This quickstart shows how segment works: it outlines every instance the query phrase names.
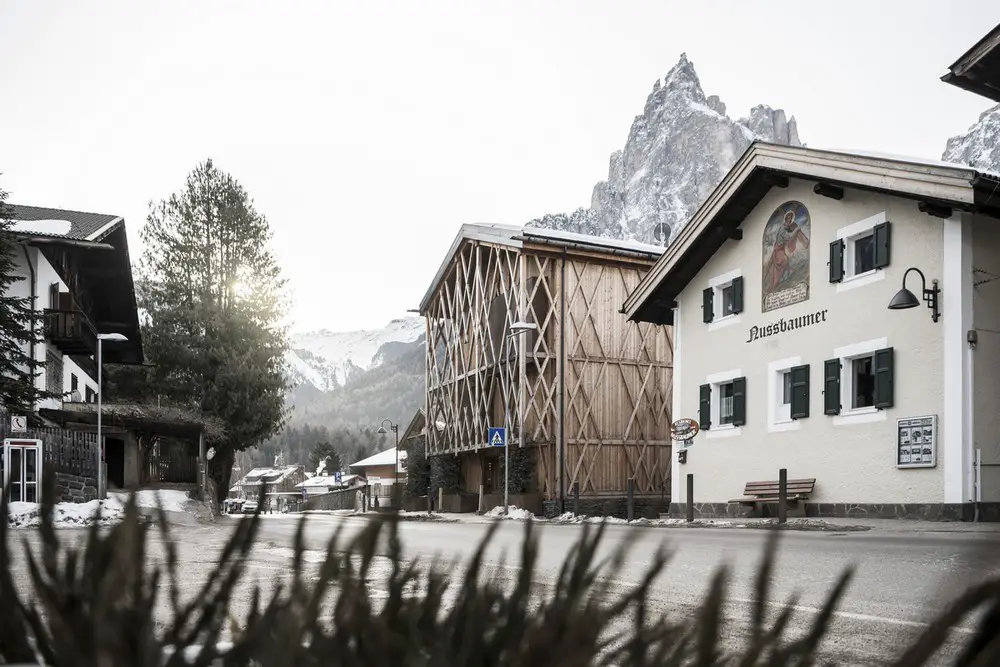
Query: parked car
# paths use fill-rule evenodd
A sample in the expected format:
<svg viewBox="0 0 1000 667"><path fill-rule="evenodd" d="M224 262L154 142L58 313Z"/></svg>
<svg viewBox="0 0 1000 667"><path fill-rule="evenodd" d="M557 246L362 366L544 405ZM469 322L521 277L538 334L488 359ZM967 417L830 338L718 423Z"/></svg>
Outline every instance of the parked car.
<svg viewBox="0 0 1000 667"><path fill-rule="evenodd" d="M254 501L249 501L244 504L242 510L244 514L252 514L256 513L258 507L258 503Z"/></svg>

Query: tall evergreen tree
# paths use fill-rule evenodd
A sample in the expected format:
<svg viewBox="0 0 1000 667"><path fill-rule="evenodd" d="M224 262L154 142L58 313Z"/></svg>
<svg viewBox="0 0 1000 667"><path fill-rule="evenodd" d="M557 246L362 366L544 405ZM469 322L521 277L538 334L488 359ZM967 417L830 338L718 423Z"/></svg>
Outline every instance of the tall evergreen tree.
<svg viewBox="0 0 1000 667"><path fill-rule="evenodd" d="M35 380L42 371L42 363L33 361L30 354L32 343L40 343L43 339L43 319L41 313L35 310L33 301L26 290L13 290L14 286L27 279L17 271L25 249L12 232L14 228L13 211L6 203L8 193L0 189L0 406L11 413L32 414L37 401L52 396L46 390L37 388Z"/></svg>
<svg viewBox="0 0 1000 667"><path fill-rule="evenodd" d="M284 366L288 337L282 321L287 308L284 279L270 250L271 230L266 218L256 210L247 192L234 178L207 160L190 172L183 189L157 204L152 204L142 236L145 249L140 265L139 301L147 316L144 340L157 393L223 419L228 429L224 442L214 444L216 452L208 465L208 475L215 487L216 499L226 496L236 452L259 445L280 430L286 420L285 393L288 388Z"/></svg>
<svg viewBox="0 0 1000 667"><path fill-rule="evenodd" d="M318 469L320 461L326 461L325 473L331 473L341 470L342 465L340 455L329 441L321 441L315 443L309 457L309 470L314 471Z"/></svg>

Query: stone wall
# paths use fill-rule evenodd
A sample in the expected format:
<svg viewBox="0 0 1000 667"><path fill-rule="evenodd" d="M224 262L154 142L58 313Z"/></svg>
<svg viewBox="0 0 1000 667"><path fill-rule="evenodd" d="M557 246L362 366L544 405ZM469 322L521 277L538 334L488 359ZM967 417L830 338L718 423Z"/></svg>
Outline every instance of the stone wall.
<svg viewBox="0 0 1000 667"><path fill-rule="evenodd" d="M627 500L626 496L601 498L579 498L579 509L575 510L574 498L566 498L565 503L565 512L574 512L586 516L627 518ZM642 518L655 519L667 511L669 501L664 498L656 497L634 497L633 502L633 518ZM544 517L551 518L560 515L561 503L558 499L543 502Z"/></svg>
<svg viewBox="0 0 1000 667"><path fill-rule="evenodd" d="M97 499L98 493L96 477L69 474L56 472L55 477L55 490L56 502L63 502L82 503Z"/></svg>
<svg viewBox="0 0 1000 667"><path fill-rule="evenodd" d="M975 519L976 505L972 503L951 504L935 503L887 504L881 503L804 503L805 517L816 518L891 519L933 521L971 521ZM760 512L752 511L748 507L733 503L694 503L694 518L772 518L776 516L776 504L765 504ZM1000 503L980 503L978 520L985 522L1000 522ZM685 518L686 503L671 503L669 512L672 518Z"/></svg>

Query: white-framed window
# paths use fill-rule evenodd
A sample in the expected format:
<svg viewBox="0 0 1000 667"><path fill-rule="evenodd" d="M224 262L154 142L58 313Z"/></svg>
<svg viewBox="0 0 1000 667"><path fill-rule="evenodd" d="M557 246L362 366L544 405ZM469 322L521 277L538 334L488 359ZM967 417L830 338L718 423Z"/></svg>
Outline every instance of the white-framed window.
<svg viewBox="0 0 1000 667"><path fill-rule="evenodd" d="M699 387L699 421L702 428L710 437L723 437L721 434L738 435L747 418L746 405L746 379L741 370L737 369L709 375L706 379L706 383Z"/></svg>
<svg viewBox="0 0 1000 667"><path fill-rule="evenodd" d="M809 392L810 380L809 365L803 365L799 357L791 357L768 363L769 402L768 431L779 431L796 430L801 427L801 419L809 417Z"/></svg>
<svg viewBox="0 0 1000 667"><path fill-rule="evenodd" d="M851 421L879 421L887 418L884 411L894 406L894 350L889 346L886 338L880 338L834 349L834 358L826 361L824 368L824 413L836 417L838 423L847 423Z"/></svg>
<svg viewBox="0 0 1000 667"><path fill-rule="evenodd" d="M740 268L724 274L713 277L708 281L708 285L703 291L702 303L703 315L703 322L708 324L711 330L739 322L739 314L743 311L744 301L744 283Z"/></svg>
<svg viewBox="0 0 1000 667"><path fill-rule="evenodd" d="M837 230L836 240L830 243L829 273L830 283L836 283L838 292L858 287L884 279L885 273L881 270L889 266L890 254L890 224L887 220L886 213L883 212Z"/></svg>

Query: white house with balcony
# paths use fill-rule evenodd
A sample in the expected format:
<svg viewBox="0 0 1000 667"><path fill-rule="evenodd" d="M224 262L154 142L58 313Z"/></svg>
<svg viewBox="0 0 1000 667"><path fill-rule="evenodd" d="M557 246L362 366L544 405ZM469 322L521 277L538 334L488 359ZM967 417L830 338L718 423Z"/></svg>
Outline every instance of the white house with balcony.
<svg viewBox="0 0 1000 667"><path fill-rule="evenodd" d="M23 279L9 287L12 293L32 300L43 316L41 342L29 344L28 355L43 366L36 380L37 386L59 396L40 401L35 410L61 409L64 403L91 403L97 400L97 343L99 334L103 336L102 351L104 364L142 364L143 357L135 295L124 220L119 216L10 204L8 208L14 221L13 233L19 244L16 271Z"/></svg>

